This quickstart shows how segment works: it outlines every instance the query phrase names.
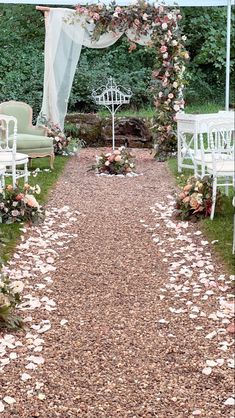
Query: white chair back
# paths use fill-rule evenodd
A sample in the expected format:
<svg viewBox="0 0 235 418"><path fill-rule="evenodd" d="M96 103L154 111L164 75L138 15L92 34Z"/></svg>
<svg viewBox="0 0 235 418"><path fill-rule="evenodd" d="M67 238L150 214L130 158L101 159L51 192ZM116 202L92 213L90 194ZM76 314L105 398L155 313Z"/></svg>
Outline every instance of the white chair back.
<svg viewBox="0 0 235 418"><path fill-rule="evenodd" d="M8 116L1 114L0 115L0 152L13 152L13 154L16 154L17 128L17 120L16 118L12 116ZM13 139L9 140L9 133L12 132L13 130Z"/></svg>
<svg viewBox="0 0 235 418"><path fill-rule="evenodd" d="M231 122L233 121L226 121L225 119L225 121L214 123L209 124L208 129L208 138L207 149L210 150L220 151L223 153L230 153L234 151L234 123Z"/></svg>

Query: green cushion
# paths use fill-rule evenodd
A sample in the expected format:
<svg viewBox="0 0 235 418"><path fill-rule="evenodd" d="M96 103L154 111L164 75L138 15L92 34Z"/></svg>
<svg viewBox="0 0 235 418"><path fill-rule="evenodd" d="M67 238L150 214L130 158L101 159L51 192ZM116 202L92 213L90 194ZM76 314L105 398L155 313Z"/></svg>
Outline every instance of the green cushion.
<svg viewBox="0 0 235 418"><path fill-rule="evenodd" d="M44 136L36 136L28 134L18 134L17 137L17 150L29 150L34 151L35 149L39 150L39 151L43 149L48 148L51 150L53 149L53 138ZM9 136L10 140L9 142L12 146L12 142L11 140L12 136Z"/></svg>

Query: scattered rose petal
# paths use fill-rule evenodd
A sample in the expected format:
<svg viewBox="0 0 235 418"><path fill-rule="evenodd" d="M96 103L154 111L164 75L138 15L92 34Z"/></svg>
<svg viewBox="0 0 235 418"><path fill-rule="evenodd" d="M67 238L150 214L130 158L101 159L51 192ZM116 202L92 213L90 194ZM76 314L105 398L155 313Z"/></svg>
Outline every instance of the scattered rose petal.
<svg viewBox="0 0 235 418"><path fill-rule="evenodd" d="M205 367L202 371L202 373L206 375L210 375L212 371L212 368L210 367Z"/></svg>
<svg viewBox="0 0 235 418"><path fill-rule="evenodd" d="M235 404L235 399L232 397L228 398L224 403L226 405L230 406L234 406Z"/></svg>
<svg viewBox="0 0 235 418"><path fill-rule="evenodd" d="M3 399L7 404L11 405L17 401L12 397L10 396L5 396Z"/></svg>

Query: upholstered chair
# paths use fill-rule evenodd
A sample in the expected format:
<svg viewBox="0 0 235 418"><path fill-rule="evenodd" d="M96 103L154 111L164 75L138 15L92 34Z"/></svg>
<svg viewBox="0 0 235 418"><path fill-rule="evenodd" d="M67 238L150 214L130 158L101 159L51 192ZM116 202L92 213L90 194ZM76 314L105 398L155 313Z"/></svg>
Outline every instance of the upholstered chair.
<svg viewBox="0 0 235 418"><path fill-rule="evenodd" d="M32 108L27 104L23 102L13 101L8 101L0 104L0 114L4 114L10 116L14 116L17 120L17 152L23 153L28 155L30 159L49 156L50 158L50 167L53 168L54 154L53 142L53 138L47 136L47 127L38 127L32 125ZM13 140L13 132L10 132L10 136L9 138Z"/></svg>

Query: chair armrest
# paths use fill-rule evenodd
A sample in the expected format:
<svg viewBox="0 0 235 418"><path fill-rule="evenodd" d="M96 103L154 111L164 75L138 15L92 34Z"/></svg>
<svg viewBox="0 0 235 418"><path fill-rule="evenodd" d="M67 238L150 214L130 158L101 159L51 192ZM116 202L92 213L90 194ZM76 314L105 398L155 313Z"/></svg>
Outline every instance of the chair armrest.
<svg viewBox="0 0 235 418"><path fill-rule="evenodd" d="M47 127L37 126L30 126L32 127L27 127L24 133L27 134L35 135L40 136L47 136L47 131L48 131Z"/></svg>

